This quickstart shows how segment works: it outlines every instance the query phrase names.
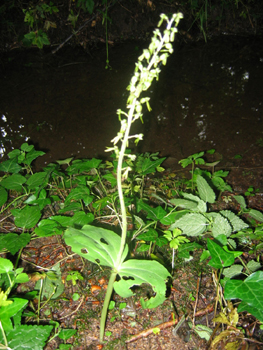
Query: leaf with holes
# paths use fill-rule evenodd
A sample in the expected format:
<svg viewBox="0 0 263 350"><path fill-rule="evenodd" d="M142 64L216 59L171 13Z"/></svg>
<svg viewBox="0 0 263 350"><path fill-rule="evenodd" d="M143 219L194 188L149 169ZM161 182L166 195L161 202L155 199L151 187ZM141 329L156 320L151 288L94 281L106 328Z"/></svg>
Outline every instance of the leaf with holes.
<svg viewBox="0 0 263 350"><path fill-rule="evenodd" d="M126 298L131 296L134 294L130 288L136 285L140 285L144 283L150 284L155 292L155 296L146 301L143 299L140 300L143 308L154 308L163 303L166 298L166 282L170 275L166 268L156 261L142 260L131 259L124 262L118 272L118 273L121 278L120 280L114 282L114 286L115 292L119 294L121 297Z"/></svg>
<svg viewBox="0 0 263 350"><path fill-rule="evenodd" d="M65 242L72 247L72 250L79 255L92 262L97 264L111 267L115 267L116 262L120 246L121 238L117 234L112 231L102 228L89 225L85 225L81 230L73 228L68 228L64 235ZM122 262L128 254L128 247L126 244L122 258Z"/></svg>

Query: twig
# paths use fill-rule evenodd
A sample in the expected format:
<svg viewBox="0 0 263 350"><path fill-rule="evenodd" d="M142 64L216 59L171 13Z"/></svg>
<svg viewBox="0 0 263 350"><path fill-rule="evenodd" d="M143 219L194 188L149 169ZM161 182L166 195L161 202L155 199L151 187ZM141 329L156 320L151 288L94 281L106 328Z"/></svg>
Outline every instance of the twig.
<svg viewBox="0 0 263 350"><path fill-rule="evenodd" d="M173 320L171 321L165 322L159 325L143 331L133 336L128 340L127 339L126 343L130 343L142 338L146 337L153 333L156 328L160 329L160 330L168 328L174 326L178 323L178 320ZM214 306L212 305L208 305L205 309L199 310L200 311L196 312L195 317L203 316L204 315L208 313L210 313L214 310Z"/></svg>
<svg viewBox="0 0 263 350"><path fill-rule="evenodd" d="M196 298L194 308L193 315L192 324L193 322L193 327L195 326L195 322L196 310L198 301L199 291L200 285L200 281L201 277L198 277L197 283Z"/></svg>
<svg viewBox="0 0 263 350"><path fill-rule="evenodd" d="M70 316L77 312L82 304L84 300L84 295L83 297L82 295L81 300L79 304L76 309L67 315L61 317L57 320L61 320Z"/></svg>

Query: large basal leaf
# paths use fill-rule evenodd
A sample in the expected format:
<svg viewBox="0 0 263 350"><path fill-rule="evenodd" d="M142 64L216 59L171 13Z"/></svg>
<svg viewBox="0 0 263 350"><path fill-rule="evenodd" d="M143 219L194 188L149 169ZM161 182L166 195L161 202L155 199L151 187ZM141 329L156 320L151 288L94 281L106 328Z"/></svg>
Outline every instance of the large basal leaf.
<svg viewBox="0 0 263 350"><path fill-rule="evenodd" d="M102 265L112 267L116 267L115 265L120 247L121 238L117 234L112 231L106 229L93 226L89 225L85 225L81 230L73 228L70 228L65 231L64 237L66 244L70 245L73 251L79 255L92 262ZM122 258L122 262L128 254L128 247L126 244Z"/></svg>
<svg viewBox="0 0 263 350"><path fill-rule="evenodd" d="M54 326L48 325L43 326L41 325L21 325L16 327L12 330L6 332L6 336L9 348L13 350L43 350L46 342ZM3 343L3 340L0 342Z"/></svg>
<svg viewBox="0 0 263 350"><path fill-rule="evenodd" d="M201 214L197 213L188 213L190 214L186 214L178 220L177 220L171 225L170 230L173 230L174 228L178 228L182 230L183 234L184 234L188 236L196 236L200 235L206 230L207 226L207 221L205 217Z"/></svg>
<svg viewBox="0 0 263 350"><path fill-rule="evenodd" d="M77 160L73 161L71 166L69 166L66 170L68 174L75 174L80 173L85 171L86 172L90 171L92 169L97 169L100 164L103 161L99 159L91 158L93 159L87 159Z"/></svg>
<svg viewBox="0 0 263 350"><path fill-rule="evenodd" d="M224 295L226 299L238 299L242 300L241 304L238 307L238 312L246 311L250 313L256 317L259 321L263 322L263 271L258 271L253 273L243 281L237 280L230 280L226 282Z"/></svg>
<svg viewBox="0 0 263 350"><path fill-rule="evenodd" d="M154 308L163 303L166 298L166 284L167 280L170 275L166 268L156 261L142 260L131 259L124 262L119 269L118 273L121 278L120 280L114 282L114 286L115 292L124 298L130 297L134 294L130 288L136 285L140 285L144 283L149 284L152 286L154 292L156 293L155 296L146 301L141 298L141 303L143 308Z"/></svg>
<svg viewBox="0 0 263 350"><path fill-rule="evenodd" d="M234 263L235 258L234 254L229 253L225 251L222 247L212 240L211 239L207 239L207 246L212 258L209 263L209 265L217 269L224 267L228 267Z"/></svg>
<svg viewBox="0 0 263 350"><path fill-rule="evenodd" d="M198 175L197 174L196 180L198 191L201 199L206 202L210 203L214 203L216 197L214 192L207 182L202 176Z"/></svg>
<svg viewBox="0 0 263 350"><path fill-rule="evenodd" d="M15 255L20 249L24 247L30 242L31 237L32 236L28 233L25 233L25 232L20 235L13 233L4 234L0 234L0 251L5 248L6 249L13 255Z"/></svg>

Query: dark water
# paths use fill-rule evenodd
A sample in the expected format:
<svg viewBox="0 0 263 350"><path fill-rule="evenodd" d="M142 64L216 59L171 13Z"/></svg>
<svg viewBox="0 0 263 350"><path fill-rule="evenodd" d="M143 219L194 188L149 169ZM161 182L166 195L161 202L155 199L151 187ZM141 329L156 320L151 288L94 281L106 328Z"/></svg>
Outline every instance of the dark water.
<svg viewBox="0 0 263 350"><path fill-rule="evenodd" d="M243 156L238 161L238 166L258 167L262 166L263 146L263 107L262 103L263 59L263 43L255 37L246 38L223 36L208 43L175 44L175 52L169 59L167 66L163 67L159 81L151 87L149 93L152 112L144 114L144 124L137 123L134 129L144 133L144 138L139 147L139 151L160 152L160 156L169 156L170 163L177 164L179 160L193 153L214 148L218 157L228 166L236 165L235 155ZM113 70L105 70L105 47L92 52L92 57L84 52L60 51L54 56L36 51L24 53L12 51L8 57L10 62L0 80L1 148L2 155L26 141L34 144L37 149L48 153L36 164L42 166L52 161L73 156L80 158L105 157L104 150L119 129L119 123L116 113L117 108L124 108L128 95L126 88L132 75L137 57L148 44L131 42L110 48L110 63Z"/></svg>

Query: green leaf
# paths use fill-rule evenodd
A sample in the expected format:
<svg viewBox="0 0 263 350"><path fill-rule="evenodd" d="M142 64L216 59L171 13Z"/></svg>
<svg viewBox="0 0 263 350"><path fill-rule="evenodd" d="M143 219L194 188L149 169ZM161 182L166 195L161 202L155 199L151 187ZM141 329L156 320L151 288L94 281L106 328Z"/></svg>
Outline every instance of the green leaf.
<svg viewBox="0 0 263 350"><path fill-rule="evenodd" d="M158 235L157 231L151 228L149 228L148 231L145 232L138 235L136 238L140 240L149 241L153 241L153 242L157 240Z"/></svg>
<svg viewBox="0 0 263 350"><path fill-rule="evenodd" d="M0 249L6 248L12 255L15 255L20 249L24 247L30 242L31 236L29 233L25 233L20 234L10 233L4 234L0 234Z"/></svg>
<svg viewBox="0 0 263 350"><path fill-rule="evenodd" d="M30 206L28 204L25 208L21 209L17 209L11 210L11 212L15 217L15 224L17 227L21 227L25 229L28 229L34 227L38 222L41 216L41 212L38 206Z"/></svg>
<svg viewBox="0 0 263 350"><path fill-rule="evenodd" d="M183 258L189 259L190 257L190 252L194 251L195 249L199 249L203 247L197 243L193 242L189 243L181 244L178 249L178 257Z"/></svg>
<svg viewBox="0 0 263 350"><path fill-rule="evenodd" d="M240 231L244 229L249 227L249 225L247 224L235 214L232 211L228 210L223 210L219 213L229 220L230 224L231 222L232 230L233 232Z"/></svg>
<svg viewBox="0 0 263 350"><path fill-rule="evenodd" d="M213 203L215 202L215 198L216 198L215 194L211 187L209 186L207 182L202 176L198 175L197 174L196 180L198 191L201 198L204 202Z"/></svg>
<svg viewBox="0 0 263 350"><path fill-rule="evenodd" d="M222 234L228 237L230 236L232 232L232 228L228 220L223 216L218 213L213 213L214 219L212 227L212 233L214 237L216 237Z"/></svg>
<svg viewBox="0 0 263 350"><path fill-rule="evenodd" d="M232 254L227 252L217 244L217 243L210 239L207 239L207 246L212 258L209 263L209 265L217 269L229 266L233 264L235 259L234 254Z"/></svg>
<svg viewBox="0 0 263 350"><path fill-rule="evenodd" d="M92 201L94 197L91 194L90 196L90 191L88 187L81 185L79 185L79 186L73 189L67 197L65 201L65 205L67 205L73 200L77 201L79 200L83 200L86 206L89 205Z"/></svg>
<svg viewBox="0 0 263 350"><path fill-rule="evenodd" d="M140 163L141 167L140 169L137 169L140 174L145 175L155 172L157 167L159 167L159 165L167 158L163 157L165 158L162 158L155 160L152 161L152 160L148 158L144 159L143 163L141 165Z"/></svg>
<svg viewBox="0 0 263 350"><path fill-rule="evenodd" d="M163 225L170 225L174 223L175 221L179 219L184 215L190 211L187 210L182 210L178 211L173 211L164 216L160 221Z"/></svg>
<svg viewBox="0 0 263 350"><path fill-rule="evenodd" d="M205 202L197 196L194 195L190 193L183 193L185 192L181 193L184 198L192 201L196 202L198 205L195 211L202 212L200 213L205 213L207 210L207 206L206 202Z"/></svg>
<svg viewBox="0 0 263 350"><path fill-rule="evenodd" d="M6 178L1 181L1 186L5 187L6 189L20 191L22 190L22 185L26 182L26 178L23 176L19 174L12 174L12 175Z"/></svg>
<svg viewBox="0 0 263 350"><path fill-rule="evenodd" d="M260 211L253 209L249 209L249 216L250 216L256 220L260 222L263 222L263 215Z"/></svg>
<svg viewBox="0 0 263 350"><path fill-rule="evenodd" d="M5 204L8 198L8 194L6 190L2 187L0 185L0 207Z"/></svg>
<svg viewBox="0 0 263 350"><path fill-rule="evenodd" d="M19 173L19 171L23 168L17 163L17 159L16 158L9 160L5 161L0 164L0 171L7 173Z"/></svg>
<svg viewBox="0 0 263 350"><path fill-rule="evenodd" d="M190 210L196 211L198 204L199 203L189 200L185 199L175 198L170 200L170 203L177 207L179 207Z"/></svg>
<svg viewBox="0 0 263 350"><path fill-rule="evenodd" d="M165 210L160 206L153 208L152 207L141 200L140 199L137 203L138 212L141 210L143 210L147 212L147 218L152 219L156 221L160 220L167 214Z"/></svg>
<svg viewBox="0 0 263 350"><path fill-rule="evenodd" d="M258 271L253 273L243 281L237 280L230 280L226 282L224 295L226 299L238 299L242 300L241 304L238 307L238 312L246 311L250 313L254 316L261 322L263 322L263 292L262 294L263 286L263 271Z"/></svg>
<svg viewBox="0 0 263 350"><path fill-rule="evenodd" d="M12 262L10 260L3 258L0 257L0 274L8 273L8 272L12 271L14 267Z"/></svg>
<svg viewBox="0 0 263 350"><path fill-rule="evenodd" d="M244 197L240 195L236 195L235 197L234 195L235 200L239 203L242 209L246 209L246 203Z"/></svg>
<svg viewBox="0 0 263 350"><path fill-rule="evenodd" d="M13 302L13 303L7 306L2 306L0 309L0 317L4 330L7 331L12 329L12 323L11 325L9 319L15 315L28 304L28 300L17 298L12 298Z"/></svg>
<svg viewBox="0 0 263 350"><path fill-rule="evenodd" d="M45 154L45 152L39 151L34 150L36 149L32 149L31 151L26 154L26 157L23 162L25 164L30 165L32 162L34 160L40 156L46 155Z"/></svg>
<svg viewBox="0 0 263 350"><path fill-rule="evenodd" d="M43 349L48 338L52 330L53 326L47 325L43 326L37 325L20 325L11 330L7 331L6 335L9 348L13 350L41 350Z"/></svg>
<svg viewBox="0 0 263 350"><path fill-rule="evenodd" d="M188 213L190 214L186 214L178 220L173 224L171 225L170 230L172 230L175 228L180 228L185 235L190 236L198 236L205 232L207 228L207 224L208 224L206 219L202 214L196 213Z"/></svg>
<svg viewBox="0 0 263 350"><path fill-rule="evenodd" d="M257 270L261 268L261 264L260 263L253 260L250 260L247 265L247 267L251 272L255 272Z"/></svg>
<svg viewBox="0 0 263 350"><path fill-rule="evenodd" d="M80 160L76 160L71 163L73 164L66 169L66 170L68 174L77 174L83 172L88 172L93 169L97 169L102 161L102 160L97 159L93 158L90 160L84 159Z"/></svg>
<svg viewBox="0 0 263 350"><path fill-rule="evenodd" d="M229 267L230 268L225 268L223 271L224 276L231 279L232 278L236 276L241 274L243 269L243 266L241 265L237 265L235 264Z"/></svg>
<svg viewBox="0 0 263 350"><path fill-rule="evenodd" d="M119 250L121 240L119 236L112 231L102 228L89 225L86 225L80 230L73 228L68 228L64 235L65 242L72 247L72 250L79 255L94 263L105 266L114 267L116 262ZM122 262L128 254L128 247L126 244L122 258Z"/></svg>
<svg viewBox="0 0 263 350"><path fill-rule="evenodd" d="M130 297L134 294L130 288L136 285L140 285L144 283L150 284L155 292L155 296L146 301L141 298L141 304L143 308L154 308L163 303L166 298L166 284L167 278L171 276L168 271L159 263L157 261L141 260L131 259L124 262L121 267L118 273L121 278L120 280L114 282L114 289L117 294L124 298Z"/></svg>
<svg viewBox="0 0 263 350"><path fill-rule="evenodd" d="M48 180L48 178L47 173L43 172L39 172L30 176L26 183L29 189L34 189L39 186L42 185L44 185L45 186Z"/></svg>
<svg viewBox="0 0 263 350"><path fill-rule="evenodd" d="M77 330L73 329L61 329L61 330L58 335L59 338L63 340L66 340L73 336L75 333L76 335Z"/></svg>

